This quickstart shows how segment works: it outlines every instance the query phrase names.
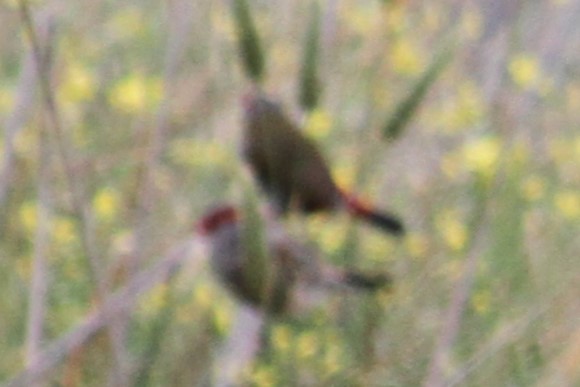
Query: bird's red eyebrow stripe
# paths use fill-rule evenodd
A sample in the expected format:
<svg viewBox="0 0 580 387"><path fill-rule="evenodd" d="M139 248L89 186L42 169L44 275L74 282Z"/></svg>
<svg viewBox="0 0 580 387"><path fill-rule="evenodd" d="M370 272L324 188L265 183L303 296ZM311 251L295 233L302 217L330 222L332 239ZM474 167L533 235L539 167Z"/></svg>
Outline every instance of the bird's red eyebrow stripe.
<svg viewBox="0 0 580 387"><path fill-rule="evenodd" d="M215 229L224 224L231 223L235 222L238 218L238 214L235 208L231 206L222 206L210 212L204 216L198 224L198 230L203 234L212 233Z"/></svg>

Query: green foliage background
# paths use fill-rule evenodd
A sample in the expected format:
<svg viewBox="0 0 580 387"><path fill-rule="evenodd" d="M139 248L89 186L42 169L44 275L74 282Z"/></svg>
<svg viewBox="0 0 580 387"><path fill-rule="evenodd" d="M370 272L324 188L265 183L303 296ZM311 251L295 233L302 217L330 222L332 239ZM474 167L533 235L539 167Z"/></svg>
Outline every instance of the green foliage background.
<svg viewBox="0 0 580 387"><path fill-rule="evenodd" d="M291 221L290 230L316 243L330 261L369 270L389 270L397 279L391 295L339 294L309 315L272 325L270 349L245 373L245 385L411 386L415 385L516 386L577 385L580 381L579 273L580 189L580 41L580 0L547 0L531 2L479 1L451 2L325 0L320 2L319 103L304 121L306 133L318 142L340 183L403 215L410 233L403 242L394 241L340 215ZM45 71L56 106L50 110L37 81L29 36L17 1L0 2L0 120L3 131L0 144L0 381L10 381L96 309L102 299L192 235L192 225L208 206L221 201L240 201L248 175L238 156L241 125L240 97L249 85L240 65L229 1L79 1L45 0L29 4L41 52L49 52ZM132 370L128 385L203 385L209 383L219 348L235 319L236 306L205 268L182 271L144 293L125 320L120 360ZM248 1L265 54L264 87L278 97L297 120L302 44L311 21L309 1ZM67 354L47 375L57 385L103 385L115 371L114 345L104 332ZM396 140L387 142L382 134L393 113L427 69L450 30L454 35L455 57L434 82Z"/></svg>

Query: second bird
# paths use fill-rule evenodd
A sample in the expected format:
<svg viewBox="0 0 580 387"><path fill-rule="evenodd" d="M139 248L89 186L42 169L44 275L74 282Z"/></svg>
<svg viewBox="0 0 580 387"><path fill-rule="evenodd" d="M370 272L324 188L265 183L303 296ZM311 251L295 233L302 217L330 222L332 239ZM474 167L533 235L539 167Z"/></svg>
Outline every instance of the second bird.
<svg viewBox="0 0 580 387"><path fill-rule="evenodd" d="M274 203L280 214L294 208L306 213L344 209L352 215L365 221L391 234L400 235L404 233L403 224L396 216L378 211L364 203L356 197L339 189L332 178L330 171L324 159L314 143L304 136L296 126L285 114L280 106L257 90L243 97L244 113L244 134L243 153L261 186Z"/></svg>
<svg viewBox="0 0 580 387"><path fill-rule="evenodd" d="M278 315L296 312L317 304L319 291L338 287L372 291L390 288L392 278L386 273L368 274L356 271L343 269L323 262L316 251L289 237L276 219L263 219L264 225L250 221L232 206L223 205L209 211L200 220L197 225L197 231L209 240L211 253L210 264L221 281L240 301ZM255 254L264 254L264 260L259 259ZM263 247L260 242L262 231L264 236ZM266 267L257 267L261 263Z"/></svg>

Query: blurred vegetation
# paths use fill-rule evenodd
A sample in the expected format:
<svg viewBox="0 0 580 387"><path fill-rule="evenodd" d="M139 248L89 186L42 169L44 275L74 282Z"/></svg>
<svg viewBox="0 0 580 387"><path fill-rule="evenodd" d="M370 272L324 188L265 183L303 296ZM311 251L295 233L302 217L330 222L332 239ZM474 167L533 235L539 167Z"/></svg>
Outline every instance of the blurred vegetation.
<svg viewBox="0 0 580 387"><path fill-rule="evenodd" d="M249 77L254 81L259 82L263 79L265 70L264 57L260 42L247 0L233 0L233 18L237 28L237 36L241 60L245 70Z"/></svg>
<svg viewBox="0 0 580 387"><path fill-rule="evenodd" d="M252 19L268 62L267 73L262 53L249 59L253 77L294 111L300 98L298 87L307 32L319 30L318 75L323 91L303 130L318 142L340 183L403 215L410 232L402 244L339 215L290 221L291 230L317 244L329 260L367 270L385 269L395 274L395 292L375 296L340 293L306 316L272 325L269 348L244 372L244 385L395 386L578 385L580 357L580 273L578 268L580 219L580 37L578 0L433 2L406 0L320 1L320 26L314 26L311 2L274 1L176 1L72 2L49 0L29 4L42 61L40 69L54 99L54 107L46 103L18 0L0 2L0 119L2 123L0 185L0 381L9 381L41 359L59 359L43 376L41 384L97 386L113 381L131 385L209 385L212 367L219 363L218 351L235 320L237 306L209 273L206 265L174 272L138 293L136 305L110 318L107 328L63 352L52 346L94 315L107 295L121 289L192 235L192 224L212 203L240 200L247 173L240 161L238 148L241 126L239 99L249 83L238 55L238 31L230 7ZM389 143L383 138L390 115L421 85L451 27L454 31L453 58L405 117L405 128Z"/></svg>

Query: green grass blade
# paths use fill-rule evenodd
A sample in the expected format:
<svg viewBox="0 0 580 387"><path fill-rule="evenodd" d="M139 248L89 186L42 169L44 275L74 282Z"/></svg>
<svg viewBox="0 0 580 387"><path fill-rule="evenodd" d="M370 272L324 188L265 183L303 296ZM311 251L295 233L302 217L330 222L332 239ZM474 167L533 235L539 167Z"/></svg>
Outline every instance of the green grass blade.
<svg viewBox="0 0 580 387"><path fill-rule="evenodd" d="M245 257L244 276L252 294L256 295L258 300L267 301L263 297L267 296L271 274L269 271L270 266L268 260L266 248L266 238L264 230L264 223L259 212L257 198L255 192L250 189L246 189L243 207L243 216L244 220L243 224L242 233L243 252Z"/></svg>
<svg viewBox="0 0 580 387"><path fill-rule="evenodd" d="M309 23L308 30L305 37L299 88L300 92L299 101L301 106L307 111L313 110L317 106L321 89L321 83L317 73L320 48L320 6L317 0L311 1L311 18Z"/></svg>
<svg viewBox="0 0 580 387"><path fill-rule="evenodd" d="M164 304L160 312L153 322L148 339L148 345L141 356L140 365L136 374L134 386L147 386L151 384L152 377L157 360L161 357L163 341L167 334L169 328L174 319L177 306L174 286L174 282L167 283L168 287L164 296Z"/></svg>
<svg viewBox="0 0 580 387"><path fill-rule="evenodd" d="M248 77L254 81L259 82L263 79L265 71L264 57L260 42L251 13L250 9L246 0L233 0L233 15L236 23L238 39L240 58L242 62L244 71Z"/></svg>
<svg viewBox="0 0 580 387"><path fill-rule="evenodd" d="M398 138L413 117L418 107L425 97L427 93L443 71L451 61L454 51L445 46L435 58L429 67L417 81L408 96L397 105L383 129L383 134L387 140L394 140Z"/></svg>

